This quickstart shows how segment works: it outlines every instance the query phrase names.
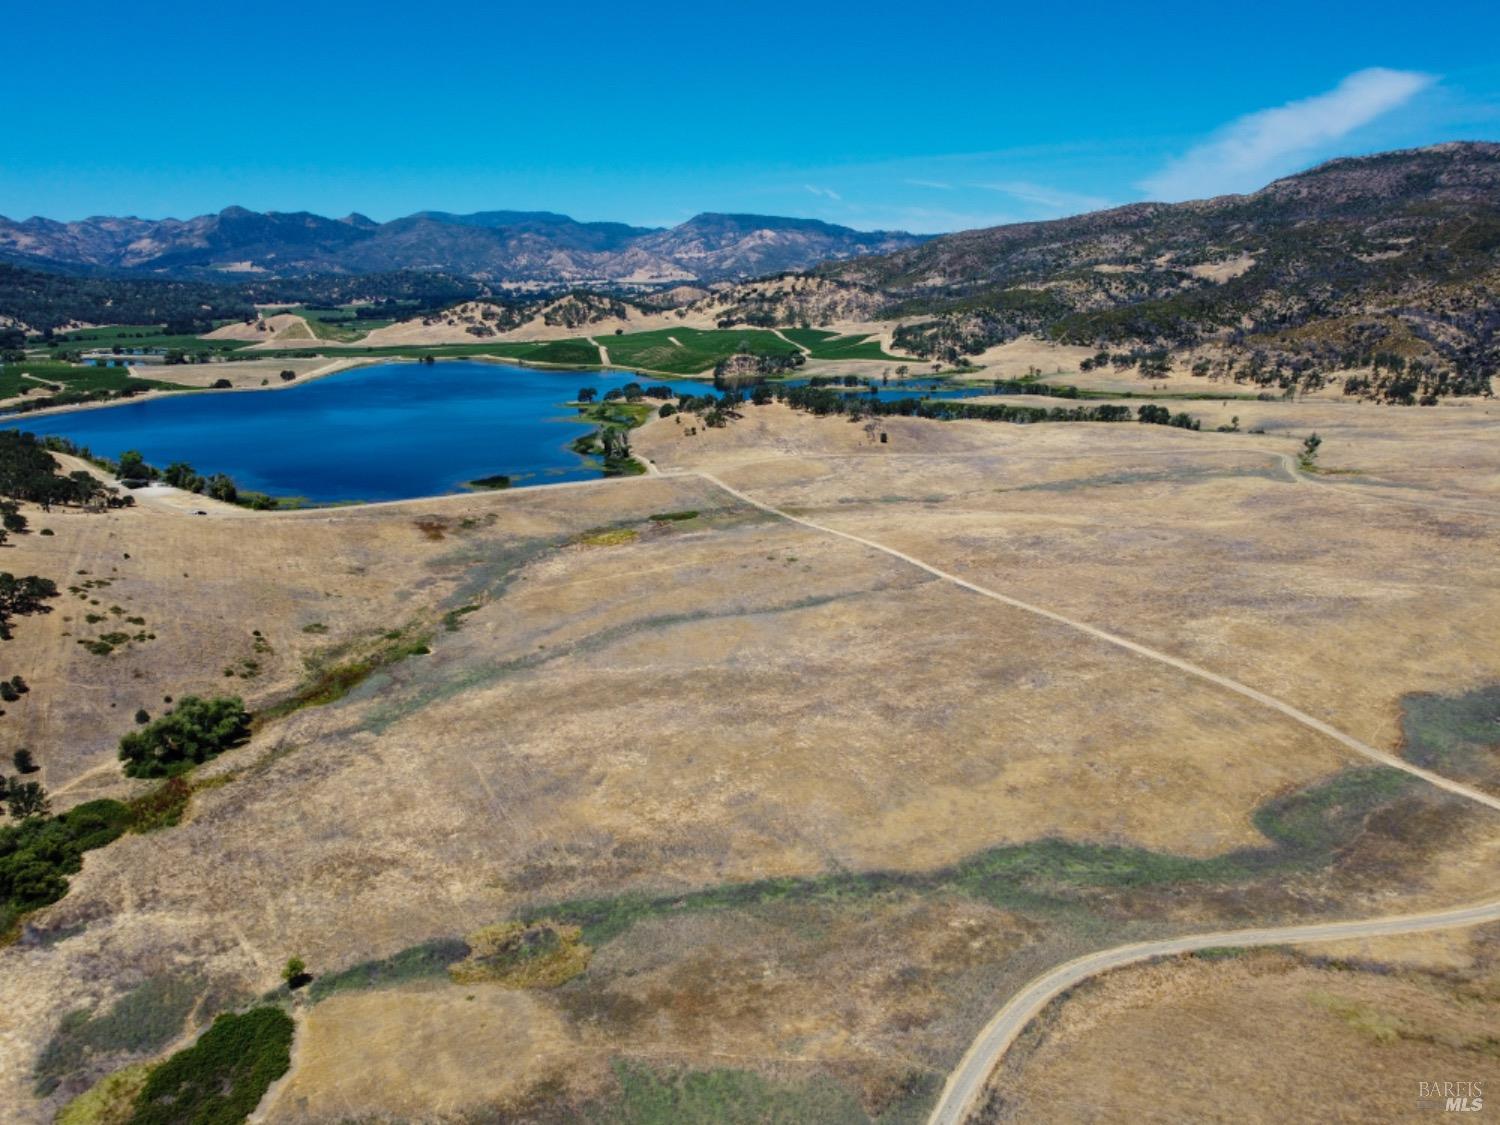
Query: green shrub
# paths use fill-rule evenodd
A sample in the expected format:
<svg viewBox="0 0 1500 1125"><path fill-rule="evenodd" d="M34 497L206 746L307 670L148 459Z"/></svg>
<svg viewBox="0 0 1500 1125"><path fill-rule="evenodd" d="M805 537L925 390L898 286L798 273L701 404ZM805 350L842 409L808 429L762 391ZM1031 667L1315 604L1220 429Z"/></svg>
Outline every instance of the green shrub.
<svg viewBox="0 0 1500 1125"><path fill-rule="evenodd" d="M294 1027L292 1019L279 1008L261 1007L242 1014L222 1014L196 1044L171 1056L152 1072L136 1102L131 1125L234 1125L254 1111L270 1084L288 1070Z"/></svg>
<svg viewBox="0 0 1500 1125"><path fill-rule="evenodd" d="M164 777L183 772L244 741L249 734L249 717L239 697L219 697L211 699L190 696L183 698L174 711L121 738L119 754L126 774L135 777Z"/></svg>

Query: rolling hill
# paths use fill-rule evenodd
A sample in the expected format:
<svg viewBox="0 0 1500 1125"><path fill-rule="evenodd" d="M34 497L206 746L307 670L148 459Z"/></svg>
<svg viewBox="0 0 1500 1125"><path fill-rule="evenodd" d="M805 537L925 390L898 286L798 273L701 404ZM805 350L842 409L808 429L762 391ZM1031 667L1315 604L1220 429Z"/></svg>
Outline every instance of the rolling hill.
<svg viewBox="0 0 1500 1125"><path fill-rule="evenodd" d="M1452 393L1481 393L1500 368L1500 144L1467 142L1332 161L1249 194L1176 204L1143 203L1056 221L1010 225L946 235L890 254L822 265L818 277L882 298L878 316L910 318L897 340L922 354L953 360L1028 333L1117 352L1212 347L1282 378L1368 367L1383 396L1403 400ZM792 323L799 310L788 307L759 312Z"/></svg>

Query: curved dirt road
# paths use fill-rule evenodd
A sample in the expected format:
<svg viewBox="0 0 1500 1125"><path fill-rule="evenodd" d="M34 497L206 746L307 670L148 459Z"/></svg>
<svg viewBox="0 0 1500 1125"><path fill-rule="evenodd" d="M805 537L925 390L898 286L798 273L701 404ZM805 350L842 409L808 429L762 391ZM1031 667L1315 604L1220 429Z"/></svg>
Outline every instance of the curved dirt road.
<svg viewBox="0 0 1500 1125"><path fill-rule="evenodd" d="M1091 976L1148 959L1217 947L1247 947L1383 936L1455 928L1500 920L1500 900L1423 914L1344 922L1219 932L1127 945L1094 953L1057 966L1016 993L981 1032L950 1077L929 1119L929 1125L960 1125L973 1110L998 1062L1028 1023L1061 993Z"/></svg>

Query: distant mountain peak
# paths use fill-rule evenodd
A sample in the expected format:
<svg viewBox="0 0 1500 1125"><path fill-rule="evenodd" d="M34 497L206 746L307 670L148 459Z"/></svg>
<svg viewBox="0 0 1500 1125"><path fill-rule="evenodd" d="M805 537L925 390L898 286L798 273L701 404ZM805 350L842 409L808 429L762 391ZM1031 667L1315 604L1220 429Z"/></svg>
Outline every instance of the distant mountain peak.
<svg viewBox="0 0 1500 1125"><path fill-rule="evenodd" d="M428 210L380 224L357 212L333 220L307 212L255 212L238 205L184 222L94 218L64 225L37 218L23 225L0 219L0 255L54 268L85 267L183 278L220 277L225 266L258 268L277 276L378 273L405 269L438 270L489 281L559 284L735 280L766 273L806 269L828 260L899 249L923 241L911 235L868 234L814 220L770 216L706 213L670 230L599 221L582 222L557 212L496 210L465 214Z"/></svg>

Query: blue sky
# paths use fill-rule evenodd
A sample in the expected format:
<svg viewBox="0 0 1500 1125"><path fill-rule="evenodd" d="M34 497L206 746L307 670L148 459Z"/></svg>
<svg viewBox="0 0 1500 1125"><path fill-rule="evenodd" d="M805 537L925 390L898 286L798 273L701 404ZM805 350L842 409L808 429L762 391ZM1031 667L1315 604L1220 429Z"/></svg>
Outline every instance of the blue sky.
<svg viewBox="0 0 1500 1125"><path fill-rule="evenodd" d="M1490 3L1361 3L1167 4L1118 6L870 3L415 5L305 3L288 7L144 3L16 4L6 21L6 71L0 78L0 215L70 219L98 213L185 217L230 205L342 215L356 209L382 221L417 210L550 209L586 218L669 225L704 210L803 215L860 227L938 231L1061 215L1147 198L1183 199L1248 189L1331 156L1460 139L1500 139L1500 4Z"/></svg>

